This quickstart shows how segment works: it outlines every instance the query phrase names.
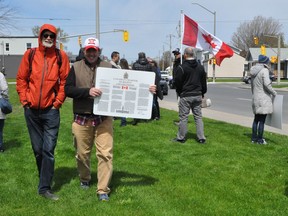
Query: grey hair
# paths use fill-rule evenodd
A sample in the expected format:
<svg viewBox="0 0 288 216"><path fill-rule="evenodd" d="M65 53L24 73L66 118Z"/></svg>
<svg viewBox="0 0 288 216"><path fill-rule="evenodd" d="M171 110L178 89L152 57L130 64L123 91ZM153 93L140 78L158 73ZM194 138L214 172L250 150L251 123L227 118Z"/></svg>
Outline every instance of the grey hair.
<svg viewBox="0 0 288 216"><path fill-rule="evenodd" d="M187 47L186 49L185 47L184 53L185 55L186 53L187 57L192 57L192 59L195 55L194 49L191 47Z"/></svg>

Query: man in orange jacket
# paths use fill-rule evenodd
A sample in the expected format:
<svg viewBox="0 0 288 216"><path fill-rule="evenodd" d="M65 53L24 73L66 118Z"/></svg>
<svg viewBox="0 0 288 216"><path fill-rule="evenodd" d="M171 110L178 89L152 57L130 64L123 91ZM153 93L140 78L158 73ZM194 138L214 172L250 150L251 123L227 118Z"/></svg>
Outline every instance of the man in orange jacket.
<svg viewBox="0 0 288 216"><path fill-rule="evenodd" d="M44 24L40 29L38 40L39 45L35 50L31 58L31 50L27 50L24 54L18 70L16 88L19 95L20 102L24 108L24 113L37 166L39 175L38 193L43 197L54 200L58 200L58 196L52 193L51 188L54 171L54 152L57 141L60 122L60 115L59 110L65 99L64 87L69 70L69 59L65 52L56 49L56 43L57 29L52 25L48 24ZM59 64L59 58L61 62Z"/></svg>

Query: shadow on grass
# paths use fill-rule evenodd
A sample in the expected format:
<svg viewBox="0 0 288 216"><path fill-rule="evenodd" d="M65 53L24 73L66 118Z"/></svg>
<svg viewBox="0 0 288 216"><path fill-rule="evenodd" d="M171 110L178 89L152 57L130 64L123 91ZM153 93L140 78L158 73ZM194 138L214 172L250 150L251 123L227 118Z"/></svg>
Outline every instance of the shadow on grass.
<svg viewBox="0 0 288 216"><path fill-rule="evenodd" d="M285 189L284 194L287 198L288 196L288 179L285 183Z"/></svg>
<svg viewBox="0 0 288 216"><path fill-rule="evenodd" d="M73 167L74 168L68 167L60 167L56 169L54 173L54 177L55 185L53 186L53 190L55 191L59 191L63 185L70 183L70 181L74 178L78 176L77 169Z"/></svg>
<svg viewBox="0 0 288 216"><path fill-rule="evenodd" d="M149 186L154 184L159 180L152 177L146 175L142 175L136 174L120 171L114 171L113 174L111 182L111 189L114 190L120 186Z"/></svg>
<svg viewBox="0 0 288 216"><path fill-rule="evenodd" d="M6 150L14 148L20 148L22 144L21 141L20 141L16 139L11 139L13 140L9 140L4 143L4 146Z"/></svg>

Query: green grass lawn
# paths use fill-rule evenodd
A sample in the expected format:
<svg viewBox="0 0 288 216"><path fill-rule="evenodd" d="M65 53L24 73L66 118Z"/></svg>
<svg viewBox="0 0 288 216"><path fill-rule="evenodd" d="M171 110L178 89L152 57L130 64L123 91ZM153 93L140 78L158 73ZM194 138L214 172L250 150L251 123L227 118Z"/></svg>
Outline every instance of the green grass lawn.
<svg viewBox="0 0 288 216"><path fill-rule="evenodd" d="M98 201L96 194L96 169L97 165L94 148L92 159L92 184L89 190L80 189L75 159L75 153L72 141L71 129L72 115L71 107L72 103L71 99L67 99L61 110L61 125L55 157L56 163L53 189L61 199L57 201L46 200L37 194L37 187L38 181L37 170L25 122L22 108L19 103L15 90L15 85L10 85L10 97L14 107L13 113L9 115L5 123L4 136L6 151L0 155L0 215L6 216L23 215L70 215L125 215L138 216L163 215L168 216L181 215L233 215L268 215L288 215L288 159L287 136L265 132L265 137L269 145L263 146L250 144L251 129L208 119L204 119L207 144L202 146L195 141L195 128L192 115L189 120L188 141L184 144L173 143L169 140L175 137L178 128L172 123L177 120L177 112L161 109L161 120L140 123L136 127L129 124L133 119L128 119L128 126L120 127L120 120L114 121L114 172L111 184L112 191L109 202L103 203Z"/></svg>

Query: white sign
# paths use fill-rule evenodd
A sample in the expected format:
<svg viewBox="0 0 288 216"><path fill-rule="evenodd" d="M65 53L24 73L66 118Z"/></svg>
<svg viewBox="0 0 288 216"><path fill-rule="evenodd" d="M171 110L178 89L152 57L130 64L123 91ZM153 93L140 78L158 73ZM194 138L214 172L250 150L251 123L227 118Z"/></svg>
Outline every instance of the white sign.
<svg viewBox="0 0 288 216"><path fill-rule="evenodd" d="M272 114L268 114L266 118L265 124L269 126L277 128L282 129L282 124L283 100L283 95L276 95L273 102L273 112Z"/></svg>
<svg viewBox="0 0 288 216"><path fill-rule="evenodd" d="M155 72L142 71L119 69L105 68L97 67L95 87L101 89L102 95L94 99L93 113L96 115L133 118L144 119L150 119L151 117L153 100L153 94L149 90L150 85L153 85L155 80Z"/></svg>

